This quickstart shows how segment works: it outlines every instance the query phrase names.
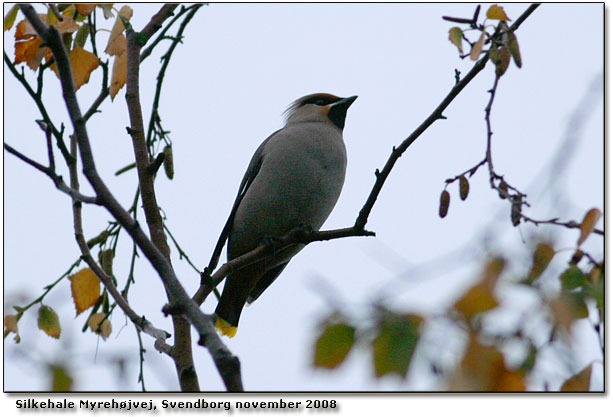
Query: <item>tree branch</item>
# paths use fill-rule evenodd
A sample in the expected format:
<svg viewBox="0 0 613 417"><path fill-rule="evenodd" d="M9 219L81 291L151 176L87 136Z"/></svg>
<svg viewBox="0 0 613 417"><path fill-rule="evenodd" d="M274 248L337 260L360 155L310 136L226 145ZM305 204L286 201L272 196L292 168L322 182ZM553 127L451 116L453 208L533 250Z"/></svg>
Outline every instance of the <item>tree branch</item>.
<svg viewBox="0 0 613 417"><path fill-rule="evenodd" d="M376 181L364 205L360 211L355 223L355 227L359 229L364 229L371 211L385 182L396 162L414 141L429 127L436 121L440 119L444 119L443 112L455 98L466 86L485 66L489 58L485 54L462 79L454 85L448 94L421 125L416 128L398 147L394 147L391 154L382 170L376 172ZM538 4L532 4L526 10L511 27L511 30L516 30L521 24L538 6Z"/></svg>
<svg viewBox="0 0 613 417"><path fill-rule="evenodd" d="M63 96L74 130L83 166L83 172L96 193L100 202L113 216L129 234L150 262L163 281L166 289L178 300L184 305L185 315L194 326L200 335L199 345L206 345L218 367L225 365L227 356L233 358L238 364L238 360L229 352L216 333L211 321L200 310L197 305L188 295L178 280L169 262L162 252L149 240L140 227L123 208L112 194L97 172L85 123L76 97L71 67L67 52L64 47L61 36L55 27L47 27L42 21L32 6L20 4L22 12L45 43L52 50L60 76ZM227 387L231 387L232 381L227 380L227 376L221 374Z"/></svg>

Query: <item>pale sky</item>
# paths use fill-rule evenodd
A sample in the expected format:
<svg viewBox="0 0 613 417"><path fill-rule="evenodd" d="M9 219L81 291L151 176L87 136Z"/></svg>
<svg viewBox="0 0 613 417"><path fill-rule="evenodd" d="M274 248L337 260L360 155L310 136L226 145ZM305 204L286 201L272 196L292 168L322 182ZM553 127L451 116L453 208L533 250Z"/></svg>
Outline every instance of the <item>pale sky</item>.
<svg viewBox="0 0 613 417"><path fill-rule="evenodd" d="M174 143L175 180L160 175L156 183L159 202L175 237L199 269L206 265L231 207L242 176L256 147L283 123L282 112L294 99L317 91L360 98L349 108L344 135L349 160L344 190L324 229L352 226L374 182L374 170L383 166L391 151L429 115L453 85L455 67L464 74L473 66L469 59L461 60L448 38L449 23L440 16L472 17L474 4L214 4L201 8L189 25L167 71L159 114ZM401 311L428 313L443 311L476 277L483 248L513 256L517 268L529 268L529 250L524 242L536 234L555 238L559 247L573 247L579 232L548 226L511 228L508 205L490 188L483 168L470 180L471 190L467 201L459 201L456 185L449 187L453 197L447 218L438 218L438 201L445 181L478 163L484 155L486 135L484 111L495 74L490 63L445 111L446 120L436 122L412 145L394 167L365 227L377 233L376 238L352 238L312 244L303 250L257 302L244 310L236 338L224 340L241 361L245 389L259 391L402 391L439 389L417 365L405 381L392 377L375 380L368 346L357 347L337 371L312 370L311 353L318 322L331 312L330 296L358 318L369 318L373 301L380 297ZM603 6L599 4L543 4L516 31L524 64L520 70L512 64L500 81L492 112L494 161L497 172L528 195L530 217L580 221L588 208L603 208ZM80 256L73 235L70 198L56 190L49 179L5 152L4 163L4 278L5 310L15 304L24 305L40 295L43 287L61 275ZM71 368L77 390L138 390L138 346L134 328L117 309L112 318L113 334L105 343L90 333L80 333L87 315L75 318L67 279L44 300L59 313L64 332L57 342L36 329L36 308L20 320L21 346L5 339L4 390L45 390L48 386L43 363L60 359ZM113 173L133 160L123 89L113 102L106 100L87 127L100 174L125 207L131 205L136 183L134 170L116 178ZM45 138L33 120L40 117L34 104L10 73L4 72L4 140L33 159L46 162ZM172 323L159 312L166 299L159 279L142 256L130 301L136 311L170 332ZM176 390L178 386L172 362L155 351L152 339L143 334L146 353L145 376L148 390ZM570 119L585 96L590 109L572 142L573 149L555 187L549 187L548 165L568 133ZM141 100L147 122L163 45L142 65ZM201 388L210 392L224 389L207 351L193 347ZM578 325L574 346L578 354L577 371L601 355L588 325ZM63 120L71 133L57 78L47 72L44 97L54 120ZM104 228L110 218L100 207L84 207L86 237L91 238ZM173 264L181 281L192 294L200 278L173 250ZM78 93L83 112L98 93L102 74L99 69ZM124 234L118 246L125 255L113 267L120 282L126 279L131 245ZM133 27L141 29L160 5L134 5ZM603 238L592 235L584 246L599 259L603 257ZM503 4L508 17L515 20L529 4ZM595 366L592 389L602 390L602 366ZM13 59L13 30L4 34L4 49ZM125 375L120 377L112 361L125 359ZM216 304L211 295L202 310L211 314ZM457 249L475 249L465 256L448 256ZM561 272L568 258L562 257L555 267ZM83 178L83 192L91 191ZM104 45L107 34L97 36Z"/></svg>

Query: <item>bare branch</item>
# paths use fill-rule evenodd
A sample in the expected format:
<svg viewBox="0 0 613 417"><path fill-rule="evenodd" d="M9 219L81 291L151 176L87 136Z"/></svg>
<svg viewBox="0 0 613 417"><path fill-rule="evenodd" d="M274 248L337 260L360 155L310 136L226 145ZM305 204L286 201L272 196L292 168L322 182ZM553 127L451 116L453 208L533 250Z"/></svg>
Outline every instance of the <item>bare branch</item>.
<svg viewBox="0 0 613 417"><path fill-rule="evenodd" d="M485 66L489 58L486 54L480 60L476 62L472 69L460 81L456 82L454 86L445 98L422 124L397 147L395 147L382 170L377 173L375 183L370 193L355 222L355 227L359 229L363 229L367 223L369 215L385 182L396 162L414 141L431 125L436 121L440 119L444 119L443 112L455 98L466 86ZM532 4L527 9L510 28L515 31L521 24L538 6L538 4Z"/></svg>

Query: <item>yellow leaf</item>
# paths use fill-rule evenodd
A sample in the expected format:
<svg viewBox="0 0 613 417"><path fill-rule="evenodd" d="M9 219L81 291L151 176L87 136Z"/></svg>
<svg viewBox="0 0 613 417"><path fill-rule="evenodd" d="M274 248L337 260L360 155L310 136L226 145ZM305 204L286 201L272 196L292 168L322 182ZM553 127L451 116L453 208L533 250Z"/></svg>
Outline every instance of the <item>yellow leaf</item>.
<svg viewBox="0 0 613 417"><path fill-rule="evenodd" d="M471 50L470 56L471 60L475 61L478 60L483 48L485 40L485 31L483 31L480 36L479 40L474 44Z"/></svg>
<svg viewBox="0 0 613 417"><path fill-rule="evenodd" d="M486 14L486 18L504 21L509 21L512 19L509 19L504 11L503 7L496 5L491 5Z"/></svg>
<svg viewBox="0 0 613 417"><path fill-rule="evenodd" d="M88 16L95 8L98 4L96 3L75 3L75 7L79 14L83 16Z"/></svg>
<svg viewBox="0 0 613 417"><path fill-rule="evenodd" d="M108 318L105 319L106 314L100 312L91 315L88 321L88 325L91 331L101 336L105 341L112 332L112 327L111 323Z"/></svg>
<svg viewBox="0 0 613 417"><path fill-rule="evenodd" d="M595 227L602 214L600 210L595 207L587 212L580 226L580 236L577 243L578 248L587 238L591 234Z"/></svg>
<svg viewBox="0 0 613 417"><path fill-rule="evenodd" d="M132 8L129 6L123 6L120 10L116 19L109 38L107 46L105 50L106 53L112 56L116 56L119 55L125 51L125 38L123 34L125 28L123 23L120 17L121 16L129 20L132 16L133 12ZM123 50L120 45L116 45L117 41L118 42L122 43L121 38L123 38Z"/></svg>
<svg viewBox="0 0 613 417"><path fill-rule="evenodd" d="M100 291L101 289L99 280L90 268L85 268L70 277L72 294L75 305L77 316L84 311L95 305L100 297Z"/></svg>
<svg viewBox="0 0 613 417"><path fill-rule="evenodd" d="M16 19L17 13L19 11L19 7L18 5L14 5L7 13L4 18L4 31L6 31L10 29L13 25Z"/></svg>
<svg viewBox="0 0 613 417"><path fill-rule="evenodd" d="M113 100L121 88L125 85L127 76L127 52L125 52L120 55L115 57L113 65L110 88L109 90L112 101Z"/></svg>
<svg viewBox="0 0 613 417"><path fill-rule="evenodd" d="M50 306L42 305L39 310L38 315L38 325L39 329L43 330L46 334L54 338L59 339L61 332L61 328L58 315Z"/></svg>
<svg viewBox="0 0 613 417"><path fill-rule="evenodd" d="M461 55L462 53L463 55L462 37L463 33L461 29L458 27L452 27L449 31L449 39L458 49Z"/></svg>
<svg viewBox="0 0 613 417"><path fill-rule="evenodd" d="M561 392L584 392L589 391L589 387L590 383L592 368L592 363L585 368L577 374L565 381L561 387Z"/></svg>
<svg viewBox="0 0 613 417"><path fill-rule="evenodd" d="M77 47L70 51L69 56L72 68L73 77L75 86L75 90L78 90L81 86L89 81L90 74L99 66L99 61L96 55L81 48ZM54 62L50 67L56 74L59 79L59 76L56 64Z"/></svg>

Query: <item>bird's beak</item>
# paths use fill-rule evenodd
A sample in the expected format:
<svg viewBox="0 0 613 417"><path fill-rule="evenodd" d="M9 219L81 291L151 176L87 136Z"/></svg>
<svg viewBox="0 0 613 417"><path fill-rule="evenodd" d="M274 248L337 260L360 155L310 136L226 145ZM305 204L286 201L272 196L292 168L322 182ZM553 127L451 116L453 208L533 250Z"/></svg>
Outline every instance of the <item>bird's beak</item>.
<svg viewBox="0 0 613 417"><path fill-rule="evenodd" d="M342 130L344 127L346 114L349 107L357 98L357 96L350 96L352 97L345 98L329 105L328 118L338 127Z"/></svg>

